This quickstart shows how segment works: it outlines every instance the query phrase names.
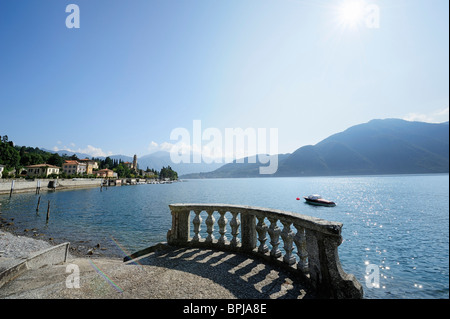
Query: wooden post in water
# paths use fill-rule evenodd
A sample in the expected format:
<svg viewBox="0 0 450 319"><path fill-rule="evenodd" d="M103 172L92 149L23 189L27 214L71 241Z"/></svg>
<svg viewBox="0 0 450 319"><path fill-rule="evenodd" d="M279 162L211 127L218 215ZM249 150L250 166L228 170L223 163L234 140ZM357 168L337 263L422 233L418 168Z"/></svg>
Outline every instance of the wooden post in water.
<svg viewBox="0 0 450 319"><path fill-rule="evenodd" d="M50 200L48 200L48 205L46 219L46 223L48 223L50 212Z"/></svg>
<svg viewBox="0 0 450 319"><path fill-rule="evenodd" d="M9 198L10 197L11 198L14 188L15 180L12 180L10 194Z"/></svg>
<svg viewBox="0 0 450 319"><path fill-rule="evenodd" d="M37 180L36 194L39 194L40 192L40 187L41 181L39 180Z"/></svg>
<svg viewBox="0 0 450 319"><path fill-rule="evenodd" d="M40 204L41 196L39 196L37 205L36 210L37 214L38 213Z"/></svg>

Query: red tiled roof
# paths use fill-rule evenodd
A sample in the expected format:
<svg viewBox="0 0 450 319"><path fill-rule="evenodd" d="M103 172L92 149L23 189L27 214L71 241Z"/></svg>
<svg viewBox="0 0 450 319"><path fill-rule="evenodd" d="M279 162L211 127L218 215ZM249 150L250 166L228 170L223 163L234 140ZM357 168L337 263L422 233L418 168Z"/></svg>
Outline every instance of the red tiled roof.
<svg viewBox="0 0 450 319"><path fill-rule="evenodd" d="M66 160L64 164L79 164L79 162L75 160Z"/></svg>

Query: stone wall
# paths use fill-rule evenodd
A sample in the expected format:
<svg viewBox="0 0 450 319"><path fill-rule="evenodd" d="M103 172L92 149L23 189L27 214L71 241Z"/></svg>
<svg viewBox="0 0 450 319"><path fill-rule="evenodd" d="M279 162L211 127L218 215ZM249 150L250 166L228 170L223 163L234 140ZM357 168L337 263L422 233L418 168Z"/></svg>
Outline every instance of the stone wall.
<svg viewBox="0 0 450 319"><path fill-rule="evenodd" d="M57 182L56 190L61 189L74 189L79 188L100 187L102 179L40 179L40 184L41 186L40 191L45 191L49 190L48 186L50 182ZM32 180L16 179L14 185L14 189L13 193L30 192L35 192L37 187L38 179ZM9 194L11 189L12 179L0 179L0 194Z"/></svg>

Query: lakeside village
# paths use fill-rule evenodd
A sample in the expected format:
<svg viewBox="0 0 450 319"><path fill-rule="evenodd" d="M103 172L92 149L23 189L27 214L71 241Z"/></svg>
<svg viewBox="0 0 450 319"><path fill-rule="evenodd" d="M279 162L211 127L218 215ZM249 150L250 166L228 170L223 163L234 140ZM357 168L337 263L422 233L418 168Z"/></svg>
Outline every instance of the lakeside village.
<svg viewBox="0 0 450 319"><path fill-rule="evenodd" d="M126 162L108 157L104 159L96 158L91 158L79 159L75 154L71 156L43 151L38 148L14 146L14 144L6 135L0 138L0 178L27 179L39 179L43 178L58 179L66 179L99 178L103 179L106 186L113 185L117 185L122 182L131 184L144 183L169 183L178 179L178 174L170 166L161 168L160 172L152 168L140 169L137 162L137 157L135 154L132 162Z"/></svg>

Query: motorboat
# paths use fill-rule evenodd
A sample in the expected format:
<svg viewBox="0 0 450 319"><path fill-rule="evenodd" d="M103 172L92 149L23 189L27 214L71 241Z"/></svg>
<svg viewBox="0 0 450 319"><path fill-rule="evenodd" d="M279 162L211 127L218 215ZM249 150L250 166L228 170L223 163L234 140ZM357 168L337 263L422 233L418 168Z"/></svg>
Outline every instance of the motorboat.
<svg viewBox="0 0 450 319"><path fill-rule="evenodd" d="M335 202L329 200L323 199L320 195L314 194L315 195L310 195L304 198L306 202L307 203L312 205L323 206L333 207L336 206Z"/></svg>

